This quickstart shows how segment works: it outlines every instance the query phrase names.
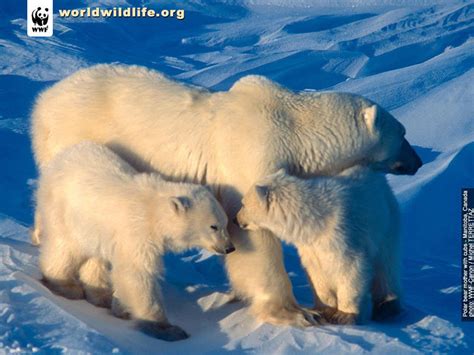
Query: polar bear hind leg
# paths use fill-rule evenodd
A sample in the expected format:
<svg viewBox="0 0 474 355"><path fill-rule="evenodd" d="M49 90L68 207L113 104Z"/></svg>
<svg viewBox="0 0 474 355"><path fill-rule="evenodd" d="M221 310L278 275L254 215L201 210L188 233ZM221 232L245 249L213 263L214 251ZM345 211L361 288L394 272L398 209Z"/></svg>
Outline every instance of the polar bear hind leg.
<svg viewBox="0 0 474 355"><path fill-rule="evenodd" d="M57 243L53 242L48 242L44 245L40 257L40 266L43 276L42 282L52 291L57 294L69 299L80 299L84 298L84 292L80 283L76 277L83 260L75 255L74 251L67 243Z"/></svg>
<svg viewBox="0 0 474 355"><path fill-rule="evenodd" d="M110 283L110 272L107 264L99 258L89 258L81 267L79 273L79 277L84 290L87 301L92 304L99 307L110 308L112 304L112 289Z"/></svg>
<svg viewBox="0 0 474 355"><path fill-rule="evenodd" d="M399 314L402 310L401 303L401 288L398 273L398 268L394 267L394 263L387 262L379 268L379 272L375 276L372 290L373 298L373 306L372 319L376 321L382 321L395 316Z"/></svg>

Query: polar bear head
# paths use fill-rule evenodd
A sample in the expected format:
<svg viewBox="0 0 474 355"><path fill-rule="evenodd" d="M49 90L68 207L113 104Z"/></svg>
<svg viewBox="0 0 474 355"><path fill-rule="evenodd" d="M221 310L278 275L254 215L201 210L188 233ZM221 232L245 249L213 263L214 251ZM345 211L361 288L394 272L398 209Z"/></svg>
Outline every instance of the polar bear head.
<svg viewBox="0 0 474 355"><path fill-rule="evenodd" d="M249 189L242 199L242 207L233 221L243 229L250 230L266 229L282 240L288 243L306 243L313 238L314 234L324 229L327 224L332 221L332 217L337 214L338 208L334 191L339 190L337 186L325 183L330 179L324 177L310 180L301 179L287 174L283 169L260 180ZM314 199L315 188L314 181L319 185L319 190L323 192L321 198ZM317 199L317 207L313 206Z"/></svg>
<svg viewBox="0 0 474 355"><path fill-rule="evenodd" d="M365 160L373 169L387 173L407 175L414 175L422 165L422 161L410 144L404 137L406 132L404 126L386 111L379 106L368 101L364 100L367 106L363 108L362 114L367 130L368 141L371 142L366 159Z"/></svg>
<svg viewBox="0 0 474 355"><path fill-rule="evenodd" d="M172 196L168 198L168 212L157 216L156 221L157 227L170 237L167 240L167 246L171 249L177 251L197 247L203 248L219 254L227 254L235 250L227 231L227 216L223 209L213 195L207 188L200 186L188 185L186 189L186 193L182 193L178 196Z"/></svg>
<svg viewBox="0 0 474 355"><path fill-rule="evenodd" d="M299 111L296 115L298 120L305 122L306 134L315 136L312 150L326 150L316 158L323 162L322 172L326 171L332 175L354 165L363 165L384 173L411 175L415 174L422 165L422 161L405 137L405 127L389 113L378 105L367 99L358 95L343 93L304 94L305 109Z"/></svg>

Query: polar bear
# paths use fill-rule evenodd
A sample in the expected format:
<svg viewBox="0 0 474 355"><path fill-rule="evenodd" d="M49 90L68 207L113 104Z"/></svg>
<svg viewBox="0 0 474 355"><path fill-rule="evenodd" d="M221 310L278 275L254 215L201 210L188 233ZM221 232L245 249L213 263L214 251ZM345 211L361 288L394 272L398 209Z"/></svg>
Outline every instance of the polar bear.
<svg viewBox="0 0 474 355"><path fill-rule="evenodd" d="M90 258L99 259L111 269L112 288L116 299L113 311L120 313L129 312L134 319L139 330L164 340L172 341L186 338L187 334L180 328L169 323L162 305L159 285L156 280L163 272L162 256L166 250L177 251L195 247L200 247L222 254L233 252L234 248L226 229L228 217L211 192L205 186L183 183L173 183L165 181L156 173L139 173L105 146L89 142L82 142L66 149L58 155L42 170L37 193L37 209L43 223L43 238L40 251L40 266L45 284L58 294L74 299L83 298L83 288L77 276L82 264ZM86 296L89 291L85 285Z"/></svg>
<svg viewBox="0 0 474 355"><path fill-rule="evenodd" d="M237 81L228 92L214 92L176 82L155 71L136 66L114 65L98 65L77 72L43 92L37 100L32 116L32 136L35 159L39 168L66 147L84 140L90 140L105 144L140 171L156 171L174 181L185 181L210 185L229 216L233 217L240 207L241 197L254 182L282 168L298 176L332 175L358 163L379 171L400 174L414 174L421 165L420 159L404 137L404 127L381 107L360 96L343 93L292 92L261 76L247 76ZM233 291L238 297L249 302L253 313L259 320L275 324L310 325L306 312L297 305L284 267L280 242L268 232L246 232L230 223L229 231L237 250L226 258L226 266ZM34 235L39 241L41 232L41 221L36 218ZM100 267L92 263L88 275L99 275Z"/></svg>
<svg viewBox="0 0 474 355"><path fill-rule="evenodd" d="M386 314L390 302L391 312L397 312L400 304L399 257L399 219L398 204L384 176L365 167L356 166L348 169L333 177L320 177L309 179L303 179L286 174L283 169L257 182L244 196L241 210L237 213L236 221L241 227L248 230L266 229L285 242L295 245L314 291L315 301L315 308L323 313L329 322L339 324L365 323L372 314L372 303L374 307L374 317L380 316L384 309Z"/></svg>

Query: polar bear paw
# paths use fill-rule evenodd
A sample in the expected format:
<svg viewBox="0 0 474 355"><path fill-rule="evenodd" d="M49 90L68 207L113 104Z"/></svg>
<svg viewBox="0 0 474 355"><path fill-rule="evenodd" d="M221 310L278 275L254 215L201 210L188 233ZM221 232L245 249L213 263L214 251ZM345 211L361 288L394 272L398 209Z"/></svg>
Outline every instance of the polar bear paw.
<svg viewBox="0 0 474 355"><path fill-rule="evenodd" d="M291 307L274 308L272 312L266 312L260 315L260 319L265 322L276 325L286 325L295 327L300 328L305 328L313 326L321 325L326 323L322 315L317 311L299 307L297 306L289 306Z"/></svg>
<svg viewBox="0 0 474 355"><path fill-rule="evenodd" d="M111 290L107 289L100 289L98 288L96 289L88 287L84 287L85 295L87 301L95 306L105 308L111 308L112 302L112 294Z"/></svg>
<svg viewBox="0 0 474 355"><path fill-rule="evenodd" d="M120 302L116 297L113 297L111 303L111 312L115 317L123 319L130 319L130 313L126 311L122 304Z"/></svg>
<svg viewBox="0 0 474 355"><path fill-rule="evenodd" d="M45 278L40 281L54 293L58 295L62 296L68 299L73 300L84 299L85 295L82 286L78 283L72 280L68 281L55 281Z"/></svg>
<svg viewBox="0 0 474 355"><path fill-rule="evenodd" d="M326 307L322 312L322 313L324 317L328 322L332 324L345 325L353 325L357 323L357 314L353 313L347 313L331 307Z"/></svg>
<svg viewBox="0 0 474 355"><path fill-rule="evenodd" d="M140 320L136 322L136 328L143 333L161 340L172 342L173 341L177 341L187 339L189 336L184 330L177 326L172 325L158 322Z"/></svg>
<svg viewBox="0 0 474 355"><path fill-rule="evenodd" d="M302 308L301 309L301 313L300 313L304 318L305 321L302 323L302 327L299 328L305 327L321 325L327 324L326 320L320 312L312 309Z"/></svg>

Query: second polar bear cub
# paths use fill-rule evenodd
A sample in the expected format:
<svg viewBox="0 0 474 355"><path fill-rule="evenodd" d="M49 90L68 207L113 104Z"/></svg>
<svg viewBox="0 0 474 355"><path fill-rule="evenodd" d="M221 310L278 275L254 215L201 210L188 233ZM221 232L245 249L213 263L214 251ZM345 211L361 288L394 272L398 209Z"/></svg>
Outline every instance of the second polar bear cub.
<svg viewBox="0 0 474 355"><path fill-rule="evenodd" d="M110 265L112 287L114 295L113 307L118 307L117 312L129 312L139 330L161 339L172 341L186 338L187 334L180 328L169 323L164 310L157 281L163 270L162 257L166 250L178 251L194 247L200 247L222 254L232 252L234 248L227 232L227 216L211 192L205 186L183 183L174 183L163 180L158 174L140 173L105 146L90 142L83 142L66 149L55 157L41 172L37 194L37 209L44 223L44 242L41 246L40 265L45 284L57 293L69 298L83 298L83 287L87 295L87 285L81 284L78 278L81 265L91 258L97 258Z"/></svg>
<svg viewBox="0 0 474 355"><path fill-rule="evenodd" d="M237 216L237 221L242 228L251 230L267 229L284 241L295 245L301 258L302 265L306 270L314 291L315 305L331 323L342 324L364 323L372 315L376 320L398 313L400 305L399 266L399 217L398 204L384 176L364 167L357 166L341 172L338 176L303 179L288 175L282 170L257 182L244 197L242 202L243 206Z"/></svg>

